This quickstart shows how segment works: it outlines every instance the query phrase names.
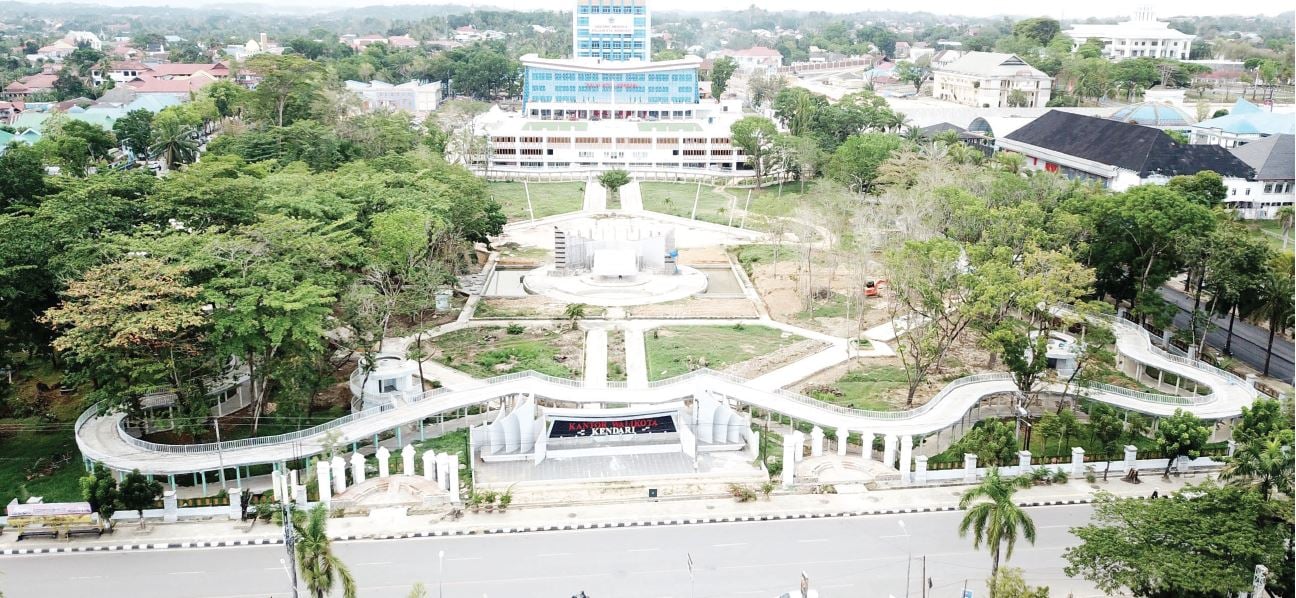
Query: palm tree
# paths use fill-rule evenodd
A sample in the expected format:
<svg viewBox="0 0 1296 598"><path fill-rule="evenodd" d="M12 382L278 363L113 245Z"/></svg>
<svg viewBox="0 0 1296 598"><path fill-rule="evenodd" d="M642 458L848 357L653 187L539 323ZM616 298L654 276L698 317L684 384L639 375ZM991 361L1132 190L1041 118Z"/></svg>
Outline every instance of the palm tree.
<svg viewBox="0 0 1296 598"><path fill-rule="evenodd" d="M308 512L294 511L293 526L296 537L294 546L297 565L307 589L315 598L323 598L332 592L335 583L340 579L344 598L356 598L357 590L354 578L342 562L331 550L331 542L327 533L328 511L322 504L318 504Z"/></svg>
<svg viewBox="0 0 1296 598"><path fill-rule="evenodd" d="M1013 152L1000 152L995 154L993 161L997 168L1006 172L1016 174L1025 166L1025 158L1020 154Z"/></svg>
<svg viewBox="0 0 1296 598"><path fill-rule="evenodd" d="M1290 232L1296 219L1296 212L1291 205L1280 208L1276 213L1276 217L1279 221L1282 231L1282 248L1285 250L1287 246L1289 232Z"/></svg>
<svg viewBox="0 0 1296 598"><path fill-rule="evenodd" d="M570 321L572 331L576 329L578 320L583 319L586 315L586 304L580 303L576 303L567 305L564 311L564 316Z"/></svg>
<svg viewBox="0 0 1296 598"><path fill-rule="evenodd" d="M1261 278L1257 293L1251 298L1254 302L1250 307L1250 316L1256 320L1267 322L1269 333L1265 363L1263 370L1264 376L1269 374L1273 342L1277 332L1291 327L1296 319L1296 307L1292 301L1293 277L1293 263L1289 253L1275 258L1273 262Z"/></svg>
<svg viewBox="0 0 1296 598"><path fill-rule="evenodd" d="M921 128L915 125L905 125L903 128L902 137L906 140L913 143L917 143L922 140L923 137Z"/></svg>
<svg viewBox="0 0 1296 598"><path fill-rule="evenodd" d="M1281 438L1272 438L1268 440L1256 440L1240 445L1234 455L1227 459L1227 464L1221 474L1221 478L1238 485L1255 487L1265 499L1269 499L1274 489L1290 496L1293 486L1293 469L1296 465L1293 452L1284 445Z"/></svg>
<svg viewBox="0 0 1296 598"><path fill-rule="evenodd" d="M998 572L1001 552L1005 561L1010 559L1019 533L1033 545L1036 538L1036 528L1030 516L1011 499L1017 488L1014 482L1001 477L997 468L991 468L981 484L964 492L960 501L960 509L965 509L966 513L959 526L959 537L965 537L970 529L973 533L974 547L978 549L983 542L988 546L992 560L991 579ZM1029 480L1023 476L1020 480Z"/></svg>
<svg viewBox="0 0 1296 598"><path fill-rule="evenodd" d="M167 169L174 169L175 165L190 163L196 159L198 152L198 145L194 138L196 134L194 129L174 119L163 119L155 123L154 142L150 148L150 152L155 158L162 157Z"/></svg>

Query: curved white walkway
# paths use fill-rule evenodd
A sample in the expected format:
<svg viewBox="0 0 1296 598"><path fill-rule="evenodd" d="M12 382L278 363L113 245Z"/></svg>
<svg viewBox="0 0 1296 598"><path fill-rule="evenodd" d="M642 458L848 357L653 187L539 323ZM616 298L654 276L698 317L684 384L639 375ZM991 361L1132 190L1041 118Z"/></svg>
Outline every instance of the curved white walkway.
<svg viewBox="0 0 1296 598"><path fill-rule="evenodd" d="M123 415L96 416L92 407L76 423L76 439L84 456L118 470L138 469L149 474L169 474L216 470L225 467L285 461L319 453L328 434L339 443L366 442L377 434L448 411L510 395L527 393L577 402L659 403L676 400L705 391L822 426L897 435L921 435L941 430L961 420L984 396L1018 390L1007 373L971 376L952 382L922 407L904 412L872 412L841 407L762 384L713 371L701 370L674 378L645 384L607 383L606 387L527 372L482 380L454 389L438 389L399 406L353 414L309 430L279 436L203 445L168 446L144 442L127 435L120 426ZM1187 397L1141 393L1112 387L1082 390L1088 398L1156 416L1168 416L1180 407L1208 420L1235 417L1257 394L1240 378L1207 365L1170 355L1152 346L1146 333L1133 324L1113 321L1120 355L1192 379L1214 391L1209 396ZM780 369L804 368L811 359L823 364L826 356L822 352ZM846 358L841 338L826 352L838 352ZM760 322L780 327L778 323Z"/></svg>

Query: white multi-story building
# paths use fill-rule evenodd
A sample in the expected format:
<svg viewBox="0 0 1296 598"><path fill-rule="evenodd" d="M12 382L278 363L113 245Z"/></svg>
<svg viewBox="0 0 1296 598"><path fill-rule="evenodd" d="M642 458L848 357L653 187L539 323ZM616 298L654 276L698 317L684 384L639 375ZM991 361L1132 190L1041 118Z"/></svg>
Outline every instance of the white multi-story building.
<svg viewBox="0 0 1296 598"><path fill-rule="evenodd" d="M345 84L346 89L358 95L362 101L362 109L366 112L378 110L398 110L417 114L431 112L437 109L442 96L442 86L440 82L428 82L411 81L395 85L379 81L361 82L347 80Z"/></svg>
<svg viewBox="0 0 1296 598"><path fill-rule="evenodd" d="M1046 107L1051 95L1052 78L1031 66L1014 54L983 52L968 52L956 60L933 70L933 97L974 107L991 108L1009 107L1013 91L1020 91L1025 98L1024 107Z"/></svg>
<svg viewBox="0 0 1296 598"><path fill-rule="evenodd" d="M1157 21L1153 9L1145 6L1137 9L1130 21L1113 24L1076 24L1063 33L1071 39L1073 52L1090 39L1097 39L1103 41L1103 56L1116 60L1135 57L1151 57L1184 60L1189 58L1192 43L1196 36L1171 29L1168 22Z"/></svg>

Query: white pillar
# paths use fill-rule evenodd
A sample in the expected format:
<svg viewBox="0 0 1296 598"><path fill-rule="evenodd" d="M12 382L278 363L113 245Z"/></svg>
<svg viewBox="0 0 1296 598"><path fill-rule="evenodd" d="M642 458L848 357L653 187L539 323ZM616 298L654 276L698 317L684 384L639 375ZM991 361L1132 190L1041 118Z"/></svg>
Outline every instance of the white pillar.
<svg viewBox="0 0 1296 598"><path fill-rule="evenodd" d="M796 444L793 436L789 436L784 439L781 480L783 487L787 488L792 486L794 481L796 462L796 453L799 452L800 445Z"/></svg>
<svg viewBox="0 0 1296 598"><path fill-rule="evenodd" d="M846 456L848 446L849 430L844 427L839 427L836 434L837 442L837 453L840 458Z"/></svg>
<svg viewBox="0 0 1296 598"><path fill-rule="evenodd" d="M228 506L227 515L229 520L234 521L240 520L242 515L242 509L241 502L242 488L235 487L228 495Z"/></svg>
<svg viewBox="0 0 1296 598"><path fill-rule="evenodd" d="M1227 456L1231 457L1234 456L1236 449L1236 441L1230 438L1227 442Z"/></svg>
<svg viewBox="0 0 1296 598"><path fill-rule="evenodd" d="M1020 475L1027 475L1031 470L1031 452L1023 450L1018 453L1019 460L1017 474Z"/></svg>
<svg viewBox="0 0 1296 598"><path fill-rule="evenodd" d="M884 436L883 465L890 467L895 467L896 463L896 451L898 440L896 436L892 434L888 434Z"/></svg>
<svg viewBox="0 0 1296 598"><path fill-rule="evenodd" d="M862 444L861 455L865 460L873 460L873 452L874 433L870 430L863 430L861 433Z"/></svg>
<svg viewBox="0 0 1296 598"><path fill-rule="evenodd" d="M449 455L445 453L441 453L436 456L437 468L437 479L441 488L447 492L451 489L449 479L451 476L450 472Z"/></svg>
<svg viewBox="0 0 1296 598"><path fill-rule="evenodd" d="M282 473L278 469L274 469L271 474L272 490L275 500L282 502L288 500Z"/></svg>
<svg viewBox="0 0 1296 598"><path fill-rule="evenodd" d="M1085 452L1082 447L1072 447L1071 477L1078 477L1084 474L1084 458Z"/></svg>
<svg viewBox="0 0 1296 598"><path fill-rule="evenodd" d="M805 434L799 431L795 431L791 436L795 450L792 452L796 462L800 462L804 460L804 447L806 438Z"/></svg>
<svg viewBox="0 0 1296 598"><path fill-rule="evenodd" d="M977 476L977 455L973 453L965 453L964 458L964 481L967 483L975 483Z"/></svg>
<svg viewBox="0 0 1296 598"><path fill-rule="evenodd" d="M449 468L449 492L452 503L457 504L461 502L458 470L459 468L459 454L447 454L447 460Z"/></svg>
<svg viewBox="0 0 1296 598"><path fill-rule="evenodd" d="M317 465L316 469L317 479L317 488L320 502L324 504L327 509L331 504L331 491L330 468L325 465Z"/></svg>
<svg viewBox="0 0 1296 598"><path fill-rule="evenodd" d="M759 431L752 431L751 436L751 440L747 447L747 456L753 460L758 459L760 455L760 447L763 440Z"/></svg>
<svg viewBox="0 0 1296 598"><path fill-rule="evenodd" d="M429 481L437 479L436 462L436 453L430 450L423 453L422 457L423 477Z"/></svg>
<svg viewBox="0 0 1296 598"><path fill-rule="evenodd" d="M811 457L821 457L823 454L825 432L818 426L814 426L810 434L811 444Z"/></svg>
<svg viewBox="0 0 1296 598"><path fill-rule="evenodd" d="M291 488L293 501L296 505L304 507L308 502L307 490L305 485L293 485Z"/></svg>
<svg viewBox="0 0 1296 598"><path fill-rule="evenodd" d="M927 484L927 466L928 457L924 455L918 455L915 459L914 484Z"/></svg>
<svg viewBox="0 0 1296 598"><path fill-rule="evenodd" d="M1128 445L1124 447L1124 454L1123 471L1128 472L1136 467L1137 453L1137 447L1133 445Z"/></svg>
<svg viewBox="0 0 1296 598"><path fill-rule="evenodd" d="M365 481L365 457L357 452L352 455L350 460L352 471L352 485L358 485Z"/></svg>
<svg viewBox="0 0 1296 598"><path fill-rule="evenodd" d="M900 459L899 468L902 482L907 483L912 481L910 475L912 460L913 437L909 435L906 435L899 438L900 446Z"/></svg>
<svg viewBox="0 0 1296 598"><path fill-rule="evenodd" d="M287 478L287 482L290 488L297 486L299 483L298 470L288 470Z"/></svg>
<svg viewBox="0 0 1296 598"><path fill-rule="evenodd" d="M386 447L380 446L376 452L376 456L378 464L378 478L386 478L390 476L390 452Z"/></svg>
<svg viewBox="0 0 1296 598"><path fill-rule="evenodd" d="M410 476L416 475L415 470L415 453L416 451L412 445L408 444L401 450L402 462L402 470L400 474Z"/></svg>
<svg viewBox="0 0 1296 598"><path fill-rule="evenodd" d="M334 486L334 494L341 494L345 491L347 486L346 475L346 461L339 455L335 455L332 459L330 463L332 469L331 473Z"/></svg>
<svg viewBox="0 0 1296 598"><path fill-rule="evenodd" d="M164 515L163 520L167 523L175 523L178 519L178 502L175 491L169 490L163 491L163 505Z"/></svg>

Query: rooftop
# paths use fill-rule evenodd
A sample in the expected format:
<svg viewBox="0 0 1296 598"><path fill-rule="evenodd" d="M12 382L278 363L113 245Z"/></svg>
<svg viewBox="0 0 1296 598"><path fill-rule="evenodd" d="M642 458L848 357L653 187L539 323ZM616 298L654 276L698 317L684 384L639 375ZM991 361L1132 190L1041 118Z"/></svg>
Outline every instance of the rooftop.
<svg viewBox="0 0 1296 598"><path fill-rule="evenodd" d="M1108 118L1116 121L1155 127L1178 126L1187 126L1193 123L1194 119L1183 110L1172 105L1154 102L1145 102L1124 107L1111 114Z"/></svg>
<svg viewBox="0 0 1296 598"><path fill-rule="evenodd" d="M1296 136L1289 134L1269 136L1237 147L1230 150L1233 155L1256 170L1255 179L1260 180L1296 180Z"/></svg>
<svg viewBox="0 0 1296 598"><path fill-rule="evenodd" d="M1244 99L1238 99L1227 115L1202 121L1194 126L1199 129L1216 129L1229 133L1249 135L1263 135L1296 134L1296 114L1288 113L1275 113L1264 110Z"/></svg>
<svg viewBox="0 0 1296 598"><path fill-rule="evenodd" d="M963 56L936 71L944 72L971 75L989 78L1014 77L1026 77L1044 79L1049 79L1048 75L1032 67L1019 57L1014 54L987 52L967 52Z"/></svg>

